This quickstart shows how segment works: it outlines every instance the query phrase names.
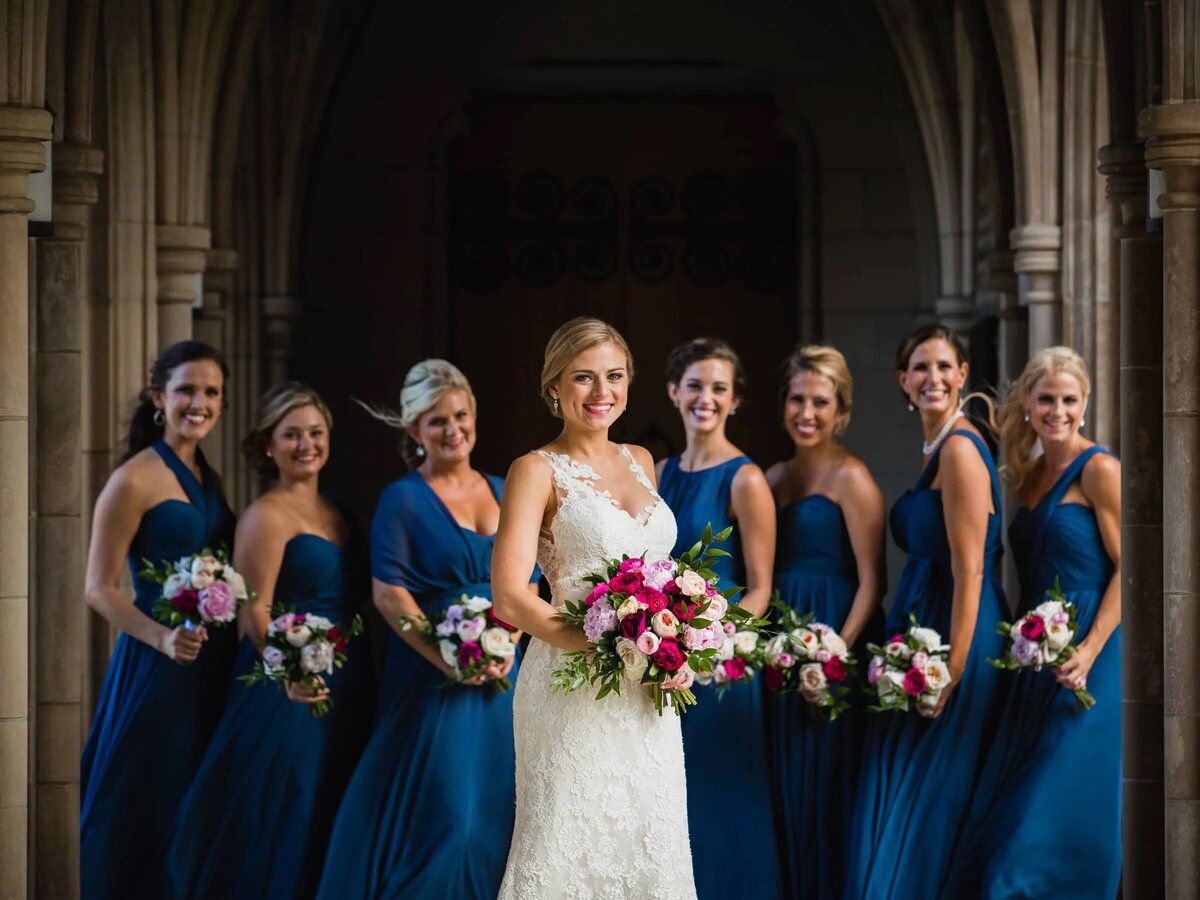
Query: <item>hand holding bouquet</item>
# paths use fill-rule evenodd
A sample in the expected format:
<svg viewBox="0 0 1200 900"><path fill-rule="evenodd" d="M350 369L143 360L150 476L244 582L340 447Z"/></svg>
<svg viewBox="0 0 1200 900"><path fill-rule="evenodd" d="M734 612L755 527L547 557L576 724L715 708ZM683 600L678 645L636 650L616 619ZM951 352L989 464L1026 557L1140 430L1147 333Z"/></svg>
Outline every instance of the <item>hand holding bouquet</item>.
<svg viewBox="0 0 1200 900"><path fill-rule="evenodd" d="M768 690L781 693L799 692L815 716L831 721L848 708L848 678L855 673L856 662L846 643L832 627L815 621L812 613L801 614L774 597L771 604L778 612L777 625L781 632L767 642L765 652L766 666L764 677Z"/></svg>
<svg viewBox="0 0 1200 900"><path fill-rule="evenodd" d="M195 630L201 626L225 626L235 620L239 608L251 595L242 577L229 563L227 554L222 549L214 552L206 548L199 554L181 558L173 563L165 562L158 566L145 559L138 576L162 585L162 594L152 607L153 617L173 628L181 626L188 630Z"/></svg>
<svg viewBox="0 0 1200 900"><path fill-rule="evenodd" d="M516 629L495 617L492 602L486 598L464 594L461 600L431 618L412 616L401 617L401 630L416 630L428 644L435 645L449 669L444 687L469 681L481 675L489 664L507 665L516 654ZM491 680L497 692L511 691L511 683L506 676Z"/></svg>
<svg viewBox="0 0 1200 900"><path fill-rule="evenodd" d="M361 617L356 614L347 628L341 628L325 617L310 613L281 612L269 623L261 659L256 662L250 674L239 676L246 684L268 681L283 685L302 685L318 696L325 688L323 675L331 675L336 667L344 666L347 658L346 650L349 639L361 633L363 628ZM317 718L332 710L332 700L321 699L309 705L310 713Z"/></svg>
<svg viewBox="0 0 1200 900"><path fill-rule="evenodd" d="M733 530L729 527L714 537L709 525L700 542L677 559L668 558L648 562L638 556L605 561L604 570L586 578L594 587L583 600L566 602L558 616L582 628L591 648L562 654L563 665L553 674L553 690L568 692L599 682L596 700L620 691L623 678L646 688L659 714L669 705L678 715L696 701L691 688L698 674L705 673L716 679L715 662L732 626L734 632L755 632L765 623L730 601L742 588L732 587L720 592L716 588L717 576L711 570L712 560L729 554L709 545L726 540Z"/></svg>
<svg viewBox="0 0 1200 900"><path fill-rule="evenodd" d="M882 646L868 643L868 651L873 654L868 666L867 681L877 694L877 704L867 708L873 712L896 710L907 711L919 707L929 710L936 708L944 691L953 680L947 664L950 647L943 644L940 634L935 630L918 625L914 614L910 614L910 626L905 632L895 635Z"/></svg>
<svg viewBox="0 0 1200 900"><path fill-rule="evenodd" d="M1054 587L1046 591L1048 599L1013 623L999 623L997 630L1011 642L999 660L988 660L989 664L1001 669L1010 670L1032 669L1039 672L1043 667L1057 669L1075 654L1077 649L1073 642L1077 629L1074 604L1067 601L1056 580ZM1084 687L1072 691L1080 708L1089 709L1095 705L1095 699Z"/></svg>

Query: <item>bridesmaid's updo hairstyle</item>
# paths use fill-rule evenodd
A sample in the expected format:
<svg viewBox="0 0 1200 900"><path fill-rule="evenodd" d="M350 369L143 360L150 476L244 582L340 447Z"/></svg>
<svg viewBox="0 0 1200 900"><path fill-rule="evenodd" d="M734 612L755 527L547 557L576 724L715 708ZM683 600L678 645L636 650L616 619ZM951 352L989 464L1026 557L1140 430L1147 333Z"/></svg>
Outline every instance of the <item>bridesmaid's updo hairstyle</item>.
<svg viewBox="0 0 1200 900"><path fill-rule="evenodd" d="M256 424L251 432L242 440L242 451L249 465L262 477L269 480L277 478L279 474L277 466L267 454L272 434L280 422L292 411L309 406L315 407L324 420L328 430L332 430L333 418L328 406L316 391L306 385L296 381L291 381L270 389L261 396L258 409Z"/></svg>
<svg viewBox="0 0 1200 900"><path fill-rule="evenodd" d="M633 358L625 339L613 326L599 319L590 317L578 317L570 320L556 330L547 343L540 383L541 397L553 414L561 418L561 414L554 411L554 400L548 389L557 381L570 363L583 352L601 344L611 342L623 352L626 358L627 377L632 381L634 374Z"/></svg>
<svg viewBox="0 0 1200 900"><path fill-rule="evenodd" d="M149 383L140 391L130 422L125 442L126 449L117 464L123 463L142 450L154 444L164 436L165 426L154 421L157 410L153 397L154 393L164 391L175 369L187 363L208 360L218 365L224 381L229 379L229 370L221 351L201 341L185 340L173 344L166 348L153 363L149 373Z"/></svg>
<svg viewBox="0 0 1200 900"><path fill-rule="evenodd" d="M746 384L745 371L739 356L726 341L714 338L697 338L678 346L671 351L667 358L665 369L668 382L676 386L680 384L688 368L694 363L710 359L718 359L729 363L733 371L733 393L735 398L740 399L744 396Z"/></svg>
<svg viewBox="0 0 1200 900"><path fill-rule="evenodd" d="M450 390L461 390L465 393L472 413L476 413L476 399L468 379L454 364L442 359L430 358L413 365L406 375L400 394L400 413L381 407L374 407L360 401L354 400L374 417L401 432L401 454L410 468L418 468L423 458L417 453L418 446L407 430L416 425L422 415L434 406Z"/></svg>
<svg viewBox="0 0 1200 900"><path fill-rule="evenodd" d="M946 341L954 351L957 363L961 365L969 361L966 347L957 333L947 326L939 323L930 323L919 327L909 334L899 345L895 362L895 371L900 372L906 371L911 357L918 347L931 339L941 339Z"/></svg>
<svg viewBox="0 0 1200 900"><path fill-rule="evenodd" d="M1084 360L1073 349L1063 346L1053 346L1039 351L1031 357L1020 374L1009 386L1000 411L1000 434L1003 448L1004 470L1009 477L1011 490L1018 496L1036 461L1031 455L1037 436L1032 425L1026 420L1027 402L1038 380L1048 373L1060 373L1073 376L1079 383L1085 402L1090 394L1090 380Z"/></svg>
<svg viewBox="0 0 1200 900"><path fill-rule="evenodd" d="M806 345L797 347L784 362L781 392L781 407L786 404L792 378L803 372L809 372L827 378L833 385L838 408L833 430L836 437L842 436L848 428L851 416L853 396L853 379L843 354L834 347L826 345Z"/></svg>

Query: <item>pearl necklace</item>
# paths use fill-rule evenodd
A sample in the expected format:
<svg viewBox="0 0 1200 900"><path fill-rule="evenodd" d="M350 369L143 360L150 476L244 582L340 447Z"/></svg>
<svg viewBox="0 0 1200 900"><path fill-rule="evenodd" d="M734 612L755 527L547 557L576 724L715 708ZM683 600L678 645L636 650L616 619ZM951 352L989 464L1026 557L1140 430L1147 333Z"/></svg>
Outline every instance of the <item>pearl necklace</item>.
<svg viewBox="0 0 1200 900"><path fill-rule="evenodd" d="M965 415L960 409L955 412L947 421L932 442L923 442L923 455L931 455L940 445L948 435L952 427L957 420Z"/></svg>

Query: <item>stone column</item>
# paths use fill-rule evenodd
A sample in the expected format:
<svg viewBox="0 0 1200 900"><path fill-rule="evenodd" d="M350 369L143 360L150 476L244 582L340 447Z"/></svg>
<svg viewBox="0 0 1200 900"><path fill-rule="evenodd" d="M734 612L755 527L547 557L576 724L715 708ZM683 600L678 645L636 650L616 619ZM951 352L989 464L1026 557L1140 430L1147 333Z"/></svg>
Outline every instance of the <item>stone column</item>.
<svg viewBox="0 0 1200 900"><path fill-rule="evenodd" d="M89 207L96 202L103 155L97 148L58 143L54 149L54 237L37 241L36 350L35 354L36 414L36 567L34 625L36 652L35 833L35 876L38 896L69 897L79 894L78 871L79 763L84 725L82 694L86 607L81 602L85 529L82 507L81 437L82 389L82 317L86 286L85 244Z"/></svg>
<svg viewBox="0 0 1200 900"><path fill-rule="evenodd" d="M230 301L237 264L237 251L221 248L208 250L203 300L193 319L194 337L220 349L232 368L230 340ZM226 473L237 457L238 430L232 425L227 411L221 417L205 443L207 460L222 475L226 496L230 497L231 481ZM234 404L240 385L241 373L231 370L231 380L226 386L226 399L231 408Z"/></svg>
<svg viewBox="0 0 1200 900"><path fill-rule="evenodd" d="M998 294L999 342L999 383L998 388L1002 389L1021 372L1028 354L1028 338L1027 317L1020 304L1017 279L1014 269L1014 253L1009 250L998 250L988 253L988 286Z"/></svg>
<svg viewBox="0 0 1200 900"><path fill-rule="evenodd" d="M197 276L205 271L207 252L210 246L210 231L201 226L162 224L156 226L158 291L157 295L158 343L160 351L174 342L192 338L192 309L203 299L197 296Z"/></svg>
<svg viewBox="0 0 1200 900"><path fill-rule="evenodd" d="M1196 651L1200 628L1200 336L1200 101L1151 107L1148 112L1146 157L1148 166L1162 170L1166 189L1157 202L1163 211L1163 319L1166 324L1163 343L1163 479L1170 489L1164 493L1163 567L1164 663L1166 675L1164 706L1164 760L1166 832L1166 896L1179 899L1200 897L1200 858L1195 851L1200 840L1200 684L1200 652Z"/></svg>
<svg viewBox="0 0 1200 900"><path fill-rule="evenodd" d="M1010 246L1015 252L1013 267L1018 276L1020 305L1028 307L1028 339L1027 356L1045 347L1061 343L1062 320L1061 301L1061 229L1057 225L1031 223L1013 229L1010 233Z"/></svg>
<svg viewBox="0 0 1200 900"><path fill-rule="evenodd" d="M268 359L266 368L267 388L286 381L289 375L292 340L301 310L300 303L296 298L283 296L270 296L262 298L262 306Z"/></svg>
<svg viewBox="0 0 1200 900"><path fill-rule="evenodd" d="M0 603L0 872L4 876L3 896L20 897L26 896L28 839L29 657L29 377L29 244L26 215L34 208L26 193L28 175L45 167L45 153L42 142L51 138L52 118L48 111L30 107L0 106L0 324Z"/></svg>

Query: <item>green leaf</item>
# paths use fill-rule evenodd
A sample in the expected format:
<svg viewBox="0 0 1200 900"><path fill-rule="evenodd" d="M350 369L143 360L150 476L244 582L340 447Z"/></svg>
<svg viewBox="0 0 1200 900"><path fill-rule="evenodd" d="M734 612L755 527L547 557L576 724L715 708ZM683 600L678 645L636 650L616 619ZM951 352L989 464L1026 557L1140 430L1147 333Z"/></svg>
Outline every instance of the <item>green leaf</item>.
<svg viewBox="0 0 1200 900"><path fill-rule="evenodd" d="M701 543L706 544L711 544L713 540L713 534L711 522L710 522L704 527L703 535L701 539Z"/></svg>
<svg viewBox="0 0 1200 900"><path fill-rule="evenodd" d="M731 524L718 533L713 537L712 542L723 542L729 539L733 531L733 527Z"/></svg>

